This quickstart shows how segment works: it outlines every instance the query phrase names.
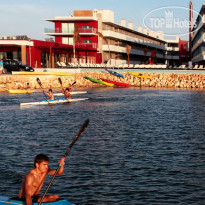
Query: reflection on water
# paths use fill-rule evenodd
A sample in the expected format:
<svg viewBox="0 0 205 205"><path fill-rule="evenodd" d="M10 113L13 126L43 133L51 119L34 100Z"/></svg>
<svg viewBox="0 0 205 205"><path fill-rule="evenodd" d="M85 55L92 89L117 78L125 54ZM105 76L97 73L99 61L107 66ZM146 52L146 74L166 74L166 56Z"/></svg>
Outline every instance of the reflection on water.
<svg viewBox="0 0 205 205"><path fill-rule="evenodd" d="M162 204L205 204L205 182L204 178L205 170L205 91L183 90L131 89L89 89L90 93L74 97L89 97L87 101L74 102L70 104L59 104L51 106L41 105L24 108L20 108L19 104L23 102L34 102L43 100L42 92L29 95L16 95L0 94L0 100L1 104L0 109L1 130L0 159L0 195L9 196L18 195L22 178L25 173L33 167L33 159L36 154L43 153L50 157L50 166L56 168L58 159L62 157L85 120L89 118L91 123L72 149L67 159L64 174L57 177L49 190L49 194L55 193L75 204ZM50 177L47 177L45 184L49 183ZM43 187L42 194L46 187Z"/></svg>

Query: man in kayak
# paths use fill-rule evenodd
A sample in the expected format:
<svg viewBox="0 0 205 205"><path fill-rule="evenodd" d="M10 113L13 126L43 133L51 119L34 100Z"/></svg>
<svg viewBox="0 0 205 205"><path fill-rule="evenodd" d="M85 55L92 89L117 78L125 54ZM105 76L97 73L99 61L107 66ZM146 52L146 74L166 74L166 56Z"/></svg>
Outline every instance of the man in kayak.
<svg viewBox="0 0 205 205"><path fill-rule="evenodd" d="M70 99L71 99L71 95L69 91L69 88L66 88L64 91L63 87L61 91L64 95L66 100L67 98L67 100Z"/></svg>
<svg viewBox="0 0 205 205"><path fill-rule="evenodd" d="M35 157L34 164L34 169L30 170L24 177L22 182L21 189L19 193L19 198L20 200L24 200L26 201L26 205L32 205L32 202L40 202L40 201L42 197L38 195L42 187L44 182L47 175L54 175L54 174L56 170L50 169L48 166L49 162L49 158L45 155L44 154L40 154ZM54 194L56 195L47 195L43 200L43 202L52 202L56 201L60 199L58 195ZM65 158L63 157L58 162L61 166L57 174L57 175L61 175L63 174L65 162L64 163Z"/></svg>
<svg viewBox="0 0 205 205"><path fill-rule="evenodd" d="M44 94L48 95L49 99L47 100L54 100L54 96L52 92L52 89L49 89L49 92L47 93L44 91L43 90Z"/></svg>

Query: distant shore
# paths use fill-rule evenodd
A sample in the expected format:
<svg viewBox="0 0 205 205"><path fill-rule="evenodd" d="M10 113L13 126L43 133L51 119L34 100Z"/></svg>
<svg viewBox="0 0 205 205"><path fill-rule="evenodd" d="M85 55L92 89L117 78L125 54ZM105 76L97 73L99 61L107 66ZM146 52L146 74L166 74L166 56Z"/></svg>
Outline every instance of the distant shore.
<svg viewBox="0 0 205 205"><path fill-rule="evenodd" d="M75 81L77 83L72 87L78 89L83 88L102 87L106 87L105 85L97 84L83 78L86 76L98 79L101 78L108 79L114 81L128 83L132 87L139 87L162 88L171 88L194 89L205 89L205 74L195 74L179 73L181 74L175 73L145 73L153 78L149 79L136 77L123 72L124 78L120 78L105 72L83 72L81 73L77 73L70 76L65 76L43 75L0 75L0 92L6 92L10 89L16 89L20 86L25 88L28 81L32 89L41 89L39 85L36 81L37 77L41 79L43 89L47 89L51 88L56 89L60 89L61 85L59 84L58 77L60 77L63 83L63 87L68 87Z"/></svg>

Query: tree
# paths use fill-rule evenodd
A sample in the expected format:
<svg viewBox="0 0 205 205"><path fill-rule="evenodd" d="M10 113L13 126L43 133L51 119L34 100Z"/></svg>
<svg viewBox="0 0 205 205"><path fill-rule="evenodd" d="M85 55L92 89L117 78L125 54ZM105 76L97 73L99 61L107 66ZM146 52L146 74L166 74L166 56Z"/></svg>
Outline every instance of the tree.
<svg viewBox="0 0 205 205"><path fill-rule="evenodd" d="M130 60L130 56L131 46L130 45L126 45L126 50L128 57L128 66L129 68Z"/></svg>
<svg viewBox="0 0 205 205"><path fill-rule="evenodd" d="M73 41L73 47L74 61L74 65L76 63L75 52L75 48L76 42L77 44L80 40L80 36L79 33L78 26L75 26L74 30Z"/></svg>
<svg viewBox="0 0 205 205"><path fill-rule="evenodd" d="M111 60L111 55L109 45L109 43L106 37L105 38L101 32L97 32L97 35L104 40L107 45L108 45L109 53L109 60L107 61ZM111 63L111 62L110 61L110 63Z"/></svg>

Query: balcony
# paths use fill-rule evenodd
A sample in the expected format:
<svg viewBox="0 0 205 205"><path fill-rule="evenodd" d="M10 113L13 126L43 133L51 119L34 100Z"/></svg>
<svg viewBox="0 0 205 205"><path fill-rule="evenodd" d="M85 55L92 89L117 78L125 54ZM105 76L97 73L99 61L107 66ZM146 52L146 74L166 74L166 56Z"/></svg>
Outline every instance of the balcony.
<svg viewBox="0 0 205 205"><path fill-rule="evenodd" d="M87 50L91 49L94 49L95 51L98 47L98 44L96 43L86 44L82 43L78 43L75 45L77 49L78 47L84 49L89 49ZM69 45L73 46L73 44L71 45L70 43Z"/></svg>
<svg viewBox="0 0 205 205"><path fill-rule="evenodd" d="M166 47L167 51L179 51L179 48L177 47Z"/></svg>
<svg viewBox="0 0 205 205"><path fill-rule="evenodd" d="M47 35L55 36L60 35L73 35L74 33L74 29L71 29L67 30L69 29L55 28L56 29L48 28L44 28L44 34ZM78 31L79 29L79 34L82 35L96 35L97 31L97 29L95 28L87 29L79 28Z"/></svg>
<svg viewBox="0 0 205 205"><path fill-rule="evenodd" d="M109 52L109 51L114 53L118 53L118 54L120 53L127 54L127 52L126 47L119 46L113 45L109 45L109 48L108 45L104 45L103 44L102 49L105 52ZM145 56L144 55L144 51L142 50L132 48L130 52L130 54L135 55ZM159 53L155 54L157 55L157 58L162 58L163 60L164 56L161 54L157 54ZM148 58L151 54L151 52L148 52L146 55Z"/></svg>
<svg viewBox="0 0 205 205"><path fill-rule="evenodd" d="M165 46L160 45L150 42L149 42L145 40L139 39L135 37L129 36L125 34L120 33L108 30L103 30L102 34L103 34L104 37L110 38L118 40L127 41L127 42L140 44L142 45L151 47L163 50L165 50Z"/></svg>

